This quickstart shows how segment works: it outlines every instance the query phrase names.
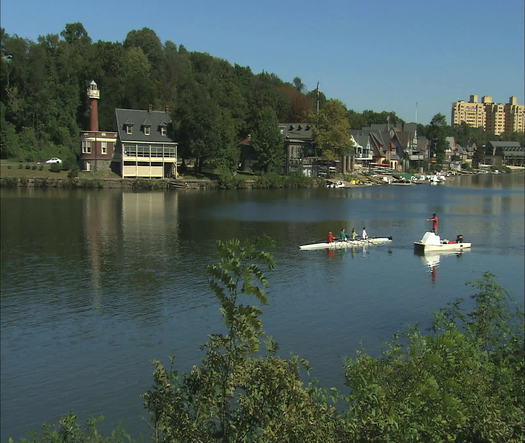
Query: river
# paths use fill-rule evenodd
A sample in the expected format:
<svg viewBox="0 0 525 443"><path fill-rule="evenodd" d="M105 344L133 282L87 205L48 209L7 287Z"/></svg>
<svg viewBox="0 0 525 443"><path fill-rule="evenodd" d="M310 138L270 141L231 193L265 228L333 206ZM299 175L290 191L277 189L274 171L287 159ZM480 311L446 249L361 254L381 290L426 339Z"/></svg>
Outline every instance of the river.
<svg viewBox="0 0 525 443"><path fill-rule="evenodd" d="M325 386L343 387L343 359L362 345L375 355L396 331L409 324L430 325L432 313L458 297L468 298L472 291L465 283L480 278L482 271L491 271L521 305L524 291L524 174L500 175L463 176L449 179L446 185L386 186L345 189L149 192L1 189L1 440L20 437L67 412L76 411L82 421L91 416L105 415L105 430L120 423L135 436L148 437L147 415L140 396L152 385L152 360L158 359L167 364L169 355L176 355L176 367L185 372L202 357L199 345L205 343L209 333L222 331L220 315L207 282L206 266L216 262L215 241L237 237L245 240L267 233L278 245L272 250L279 266L270 274L269 305L264 308L263 320L266 332L275 338L284 357L293 352L310 361L313 375ZM431 225L425 220L435 212L440 218L440 234L453 240L458 233L473 244L472 250L459 254L423 257L414 254L412 245ZM337 234L341 227L359 232L365 225L370 236L392 235L392 244L338 251L299 251L298 245L324 240L329 230Z"/></svg>

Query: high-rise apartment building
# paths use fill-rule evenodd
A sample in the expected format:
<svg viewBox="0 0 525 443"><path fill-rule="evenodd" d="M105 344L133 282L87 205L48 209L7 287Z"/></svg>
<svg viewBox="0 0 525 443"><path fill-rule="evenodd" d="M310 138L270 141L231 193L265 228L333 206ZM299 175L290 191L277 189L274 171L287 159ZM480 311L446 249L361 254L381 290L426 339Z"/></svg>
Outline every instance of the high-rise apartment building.
<svg viewBox="0 0 525 443"><path fill-rule="evenodd" d="M505 104L505 108L504 110L506 118L505 125L505 132L515 131L516 132L525 132L525 105L518 105L516 97L510 97L509 103Z"/></svg>
<svg viewBox="0 0 525 443"><path fill-rule="evenodd" d="M463 122L466 122L469 126L476 127L485 127L485 112L484 105L478 102L478 95L471 95L468 102L462 101L454 102L452 109L452 123L454 126L459 125Z"/></svg>
<svg viewBox="0 0 525 443"><path fill-rule="evenodd" d="M452 106L452 122L453 126L459 125L463 122L473 127L481 127L497 136L504 132L525 132L525 105L518 105L516 97L512 96L507 104L500 104L494 103L492 97L488 96L483 96L481 102L478 101L478 95L471 95L468 102L462 101L454 102Z"/></svg>

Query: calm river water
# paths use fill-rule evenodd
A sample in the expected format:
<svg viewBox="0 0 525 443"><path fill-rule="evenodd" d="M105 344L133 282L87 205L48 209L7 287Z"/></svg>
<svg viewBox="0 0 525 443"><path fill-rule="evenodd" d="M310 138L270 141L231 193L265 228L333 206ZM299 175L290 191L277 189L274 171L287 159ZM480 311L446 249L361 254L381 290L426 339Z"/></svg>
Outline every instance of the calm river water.
<svg viewBox="0 0 525 443"><path fill-rule="evenodd" d="M206 266L215 262L215 242L220 239L249 238L268 233L279 245L273 252L279 267L269 275L271 287L263 318L266 331L280 343L283 357L294 351L311 362L314 375L326 386L343 387L342 362L362 344L376 354L392 334L408 324L429 325L432 313L458 297L466 297L473 292L465 283L479 278L482 271L491 271L520 304L524 299L524 174L457 177L442 186L392 186L349 189L274 191L147 192L36 190L1 190L1 439L17 438L71 410L78 413L82 421L91 416L105 415L107 428L120 423L137 437L150 435L140 395L152 386L152 359L168 362L168 356L175 354L177 367L186 372L201 356L199 348L209 333L222 331L219 311L207 284ZM453 239L458 233L474 244L472 250L459 255L421 257L414 254L412 246L430 225L424 220L434 212L439 213L441 236ZM324 239L329 230L337 234L343 225L348 231L366 226L369 235L393 235L390 245L335 251L300 251L297 246Z"/></svg>

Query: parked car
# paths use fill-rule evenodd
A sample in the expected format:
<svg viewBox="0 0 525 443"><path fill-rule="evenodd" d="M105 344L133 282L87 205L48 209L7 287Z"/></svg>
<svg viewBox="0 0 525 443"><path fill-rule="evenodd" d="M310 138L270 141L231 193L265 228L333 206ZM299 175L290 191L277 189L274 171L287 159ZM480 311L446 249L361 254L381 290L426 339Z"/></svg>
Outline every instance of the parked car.
<svg viewBox="0 0 525 443"><path fill-rule="evenodd" d="M44 163L49 164L61 164L62 162L62 160L60 158L54 157L52 158L51 158Z"/></svg>

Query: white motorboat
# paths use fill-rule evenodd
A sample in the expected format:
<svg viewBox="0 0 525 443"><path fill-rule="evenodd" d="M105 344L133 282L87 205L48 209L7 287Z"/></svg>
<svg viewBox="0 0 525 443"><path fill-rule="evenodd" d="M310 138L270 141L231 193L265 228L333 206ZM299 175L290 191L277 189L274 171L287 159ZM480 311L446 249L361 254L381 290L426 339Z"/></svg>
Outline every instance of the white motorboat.
<svg viewBox="0 0 525 443"><path fill-rule="evenodd" d="M471 248L471 243L467 243L463 241L463 235L458 235L455 241L452 241L444 239L442 240L438 235L433 232L426 232L422 238L419 242L414 242L414 248L419 251L459 251Z"/></svg>
<svg viewBox="0 0 525 443"><path fill-rule="evenodd" d="M374 238L350 240L351 239L345 240L347 241L335 240L329 243L327 242L311 244L303 245L299 246L301 250L307 250L330 249L339 249L355 247L371 245L376 245L391 242L393 237L372 237Z"/></svg>
<svg viewBox="0 0 525 443"><path fill-rule="evenodd" d="M332 180L328 180L327 183L327 187L330 188L345 188L346 186L346 184L342 181L340 180L336 181Z"/></svg>

